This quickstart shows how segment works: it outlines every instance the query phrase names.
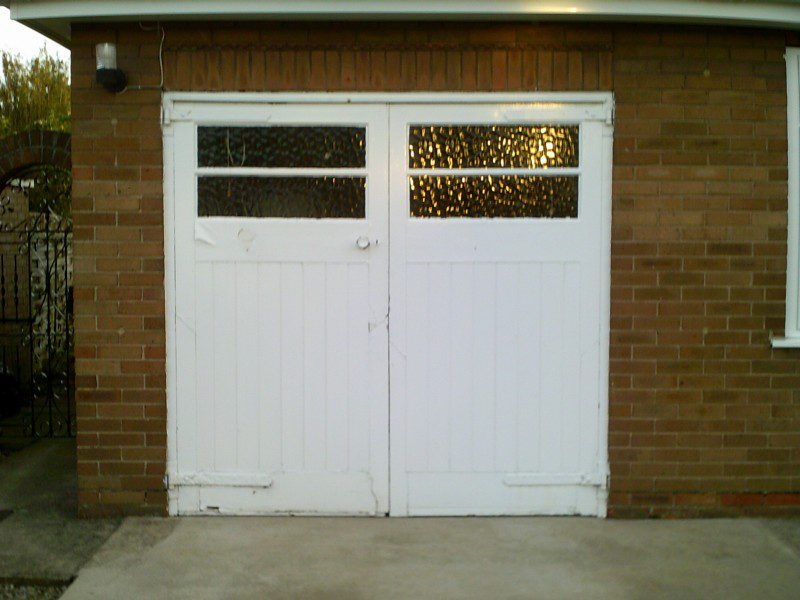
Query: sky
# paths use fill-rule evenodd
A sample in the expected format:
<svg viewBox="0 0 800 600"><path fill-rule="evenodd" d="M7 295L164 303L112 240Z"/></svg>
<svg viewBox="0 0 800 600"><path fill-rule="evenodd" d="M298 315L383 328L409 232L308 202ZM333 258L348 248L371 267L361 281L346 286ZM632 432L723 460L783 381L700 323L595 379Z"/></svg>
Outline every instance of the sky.
<svg viewBox="0 0 800 600"><path fill-rule="evenodd" d="M63 59L69 59L70 54L68 49L48 39L31 29L10 19L9 9L0 7L0 50L9 50L20 55L24 58L31 58L37 55L41 47L45 45L50 53L54 54Z"/></svg>

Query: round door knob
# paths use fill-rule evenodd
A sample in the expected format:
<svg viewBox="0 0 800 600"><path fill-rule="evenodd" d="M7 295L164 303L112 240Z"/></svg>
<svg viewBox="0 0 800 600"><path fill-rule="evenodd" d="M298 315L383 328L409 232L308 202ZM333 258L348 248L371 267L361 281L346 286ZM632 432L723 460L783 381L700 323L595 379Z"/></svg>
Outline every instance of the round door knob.
<svg viewBox="0 0 800 600"><path fill-rule="evenodd" d="M358 248L362 250L366 250L372 244L367 236L361 236L356 240L356 244Z"/></svg>

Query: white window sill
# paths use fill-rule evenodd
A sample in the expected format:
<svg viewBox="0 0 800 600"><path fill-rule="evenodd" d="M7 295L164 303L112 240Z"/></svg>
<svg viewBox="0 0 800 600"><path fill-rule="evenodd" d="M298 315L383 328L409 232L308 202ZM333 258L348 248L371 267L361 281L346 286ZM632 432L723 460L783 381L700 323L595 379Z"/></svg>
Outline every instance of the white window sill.
<svg viewBox="0 0 800 600"><path fill-rule="evenodd" d="M800 348L800 337L775 337L770 340L772 348Z"/></svg>

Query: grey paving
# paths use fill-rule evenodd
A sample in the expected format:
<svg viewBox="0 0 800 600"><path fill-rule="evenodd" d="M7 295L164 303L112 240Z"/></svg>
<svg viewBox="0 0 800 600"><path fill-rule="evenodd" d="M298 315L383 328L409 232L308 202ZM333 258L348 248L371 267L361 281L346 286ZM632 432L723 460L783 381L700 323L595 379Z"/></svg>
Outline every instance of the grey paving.
<svg viewBox="0 0 800 600"><path fill-rule="evenodd" d="M11 513L0 521L0 581L19 580L41 581L46 580L66 581L75 576L80 568L109 537L120 523L116 520L79 520L76 516L77 507L74 439L41 440L0 460L0 514ZM13 593L7 589L3 593Z"/></svg>
<svg viewBox="0 0 800 600"><path fill-rule="evenodd" d="M102 598L187 598L196 599L239 598L609 598L800 599L800 556L792 545L800 526L796 521L766 523L754 520L614 521L571 518L420 519L218 518L128 519L82 571L63 597L68 600Z"/></svg>

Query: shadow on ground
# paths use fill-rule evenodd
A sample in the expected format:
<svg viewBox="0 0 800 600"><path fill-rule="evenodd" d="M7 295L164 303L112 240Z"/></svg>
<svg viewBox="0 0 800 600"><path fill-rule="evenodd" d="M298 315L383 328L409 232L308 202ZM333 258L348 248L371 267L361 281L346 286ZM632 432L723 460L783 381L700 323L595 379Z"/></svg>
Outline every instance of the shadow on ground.
<svg viewBox="0 0 800 600"><path fill-rule="evenodd" d="M69 581L119 526L119 520L81 520L77 518L77 486L74 439L54 439L40 441L0 460L0 582L24 581L28 582Z"/></svg>

